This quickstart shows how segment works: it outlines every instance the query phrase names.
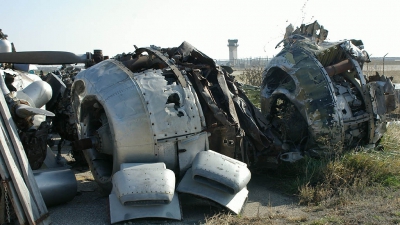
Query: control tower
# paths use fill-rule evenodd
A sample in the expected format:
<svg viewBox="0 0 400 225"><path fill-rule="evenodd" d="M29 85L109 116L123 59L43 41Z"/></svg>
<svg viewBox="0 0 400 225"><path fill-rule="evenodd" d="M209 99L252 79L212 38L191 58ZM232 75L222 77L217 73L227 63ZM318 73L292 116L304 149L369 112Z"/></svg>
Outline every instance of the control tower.
<svg viewBox="0 0 400 225"><path fill-rule="evenodd" d="M238 43L238 39L228 39L228 45L227 45L229 48L229 58L230 66L234 66L236 64L237 56L237 47L240 46L236 43Z"/></svg>

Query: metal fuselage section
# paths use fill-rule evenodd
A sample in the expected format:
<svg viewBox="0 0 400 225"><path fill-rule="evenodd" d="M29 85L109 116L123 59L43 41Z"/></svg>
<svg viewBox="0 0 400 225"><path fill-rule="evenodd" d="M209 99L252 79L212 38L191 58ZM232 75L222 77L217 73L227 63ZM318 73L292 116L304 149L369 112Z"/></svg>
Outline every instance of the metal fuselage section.
<svg viewBox="0 0 400 225"><path fill-rule="evenodd" d="M183 87L177 83L176 79L169 76L170 71L150 69L137 73L133 73L120 62L115 60L106 60L78 74L72 88L72 100L79 124L78 132L81 138L95 137L95 148L84 151L89 162L95 157L103 159L103 164L98 166L91 164L92 169L102 171L107 168L107 172L96 172L100 176L99 180L108 180L110 175L118 171L121 164L129 162L142 163L164 162L168 169L178 172L184 172L190 165L192 159L198 152L208 148L207 132L202 132L205 125L203 113L198 101L196 94L191 86Z"/></svg>
<svg viewBox="0 0 400 225"><path fill-rule="evenodd" d="M288 144L292 150L318 154L322 151L333 150L333 146L337 146L336 151L347 148L376 143L386 130L386 114L394 109L396 104L393 95L393 85L389 79L383 76L370 77L367 81L362 71L365 58L361 49L352 42L361 45L359 41L342 41L333 43L323 42L318 44L309 38L295 36L286 40L284 49L274 58L270 62L263 72L263 81L261 95L261 105L262 111L271 121L273 128L284 143Z"/></svg>
<svg viewBox="0 0 400 225"><path fill-rule="evenodd" d="M77 118L79 140L75 142L77 147L83 151L95 179L105 193L109 192L110 218L112 223L124 220L148 217L158 217L181 220L181 215L179 201L177 192L192 194L214 201L235 213L239 213L247 198L248 192L246 186L252 176L246 164L230 157L236 154L236 147L240 147L242 130L238 125L238 118L226 80L227 74L211 59L186 42L175 48L162 49L155 47L137 49L134 54L119 56L113 59L100 62L77 75L71 90L72 105ZM232 132L209 140L209 136L225 129ZM218 83L211 84L207 79L213 79ZM231 123L234 114L237 123ZM221 142L229 146L218 147ZM225 100L218 102L217 98ZM209 146L217 147L211 150Z"/></svg>

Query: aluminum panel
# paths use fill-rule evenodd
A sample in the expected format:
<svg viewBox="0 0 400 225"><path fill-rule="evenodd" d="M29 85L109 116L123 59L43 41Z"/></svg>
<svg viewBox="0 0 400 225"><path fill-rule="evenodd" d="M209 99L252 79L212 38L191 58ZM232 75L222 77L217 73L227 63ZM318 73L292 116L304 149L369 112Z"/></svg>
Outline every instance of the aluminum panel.
<svg viewBox="0 0 400 225"><path fill-rule="evenodd" d="M172 137L185 135L193 133L197 133L201 131L202 127L201 119L203 115L200 112L196 103L195 93L189 88L184 88L175 82L169 83L164 76L164 71L151 69L138 73L134 74L141 90L146 103L155 135L157 139L163 139Z"/></svg>
<svg viewBox="0 0 400 225"><path fill-rule="evenodd" d="M104 108L110 127L113 143L113 173L119 170L119 164L126 162L158 162L158 156L155 149L156 141L154 137L153 131L146 104L141 91L133 78L134 74L117 60L106 60L93 66L77 75L72 88L74 109L78 117L78 121L83 121L85 117L93 113L89 110L93 107L93 99L97 100ZM85 138L85 131L83 128L80 132L81 138Z"/></svg>
<svg viewBox="0 0 400 225"><path fill-rule="evenodd" d="M239 161L218 153L210 150L198 153L193 162L192 171L193 179L198 182L202 183L228 193L233 194L237 193L243 189L247 184L250 180L251 174L245 163Z"/></svg>
<svg viewBox="0 0 400 225"><path fill-rule="evenodd" d="M157 148L159 159L160 162L164 162L167 168L175 171L177 169L178 165L178 153L177 148L176 141L174 142L161 142L157 143Z"/></svg>
<svg viewBox="0 0 400 225"><path fill-rule="evenodd" d="M129 169L133 167L143 169L151 168L158 169L166 169L166 165L164 163L160 162L158 163L150 163L152 164L146 163L124 163L120 165L120 170L122 170Z"/></svg>
<svg viewBox="0 0 400 225"><path fill-rule="evenodd" d="M51 206L64 203L69 201L73 199L76 195L77 191L77 183L74 172L72 170L62 167L61 168L57 168L38 170L34 170L33 173L46 206Z"/></svg>
<svg viewBox="0 0 400 225"><path fill-rule="evenodd" d="M240 213L244 205L247 201L248 195L248 191L246 187L242 189L242 190L235 194L230 194L226 192L216 189L204 184L197 182L192 179L192 169L190 168L186 173L177 188L178 193L179 192L191 194L205 198L213 201L225 207L231 211L236 214Z"/></svg>
<svg viewBox="0 0 400 225"><path fill-rule="evenodd" d="M178 195L174 194L172 201L168 204L162 205L140 206L126 206L122 205L115 194L111 193L109 196L110 208L110 214L111 224L116 223L122 221L135 219L142 218L162 218L180 220L182 219L182 215L179 202Z"/></svg>
<svg viewBox="0 0 400 225"><path fill-rule="evenodd" d="M175 184L175 176L172 171L164 168L161 169L156 166L154 168L150 165L147 167L139 166L135 166L116 172L112 178L113 186L113 191L116 195L122 204L127 205L142 204L141 202L145 201L145 204L158 204L167 203L171 201L174 194Z"/></svg>
<svg viewBox="0 0 400 225"><path fill-rule="evenodd" d="M207 132L203 132L192 137L190 137L186 139L178 141L179 157L179 161L180 173L183 174L187 171L186 170L192 166L192 163L197 154L202 151L206 151L209 147L208 140L208 134Z"/></svg>

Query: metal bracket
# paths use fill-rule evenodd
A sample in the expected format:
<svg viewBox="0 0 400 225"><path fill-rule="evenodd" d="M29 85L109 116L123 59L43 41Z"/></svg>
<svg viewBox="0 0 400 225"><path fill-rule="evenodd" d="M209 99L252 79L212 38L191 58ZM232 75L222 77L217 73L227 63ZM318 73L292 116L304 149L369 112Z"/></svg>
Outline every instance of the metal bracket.
<svg viewBox="0 0 400 225"><path fill-rule="evenodd" d="M157 50L152 48L146 47L144 48L140 48L136 50L136 54L139 54L145 51L149 52L155 55L161 59L163 61L170 67L177 78L182 87L186 88L188 85L186 80L178 68L174 65L174 61L171 59L169 59L160 52Z"/></svg>

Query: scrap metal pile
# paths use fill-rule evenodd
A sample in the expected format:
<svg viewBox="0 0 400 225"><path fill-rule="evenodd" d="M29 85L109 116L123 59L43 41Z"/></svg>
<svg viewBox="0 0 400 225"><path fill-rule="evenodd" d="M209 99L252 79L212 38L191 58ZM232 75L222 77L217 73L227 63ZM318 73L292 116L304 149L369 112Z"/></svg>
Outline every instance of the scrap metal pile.
<svg viewBox="0 0 400 225"><path fill-rule="evenodd" d="M137 49L135 53L119 55L113 59L102 62L78 74L72 88L72 103L77 114L80 128L81 139L78 143L81 148L90 147L102 154L113 155L114 170L118 169L120 163L138 159L134 153L130 153L135 159L114 155L119 146L129 146L132 152L136 152L151 161L170 161L170 165L177 165L174 151L178 151L179 155L185 151L175 145L178 140L186 138L191 135L203 133L209 133L207 140L209 148L227 156L249 163L256 159L257 153L269 148L272 139L266 136L266 120L248 99L233 78L220 66L215 64L215 61L196 49L185 41L180 47L164 49L154 47ZM172 155L163 153L167 149L164 145L170 142L169 148L173 148ZM137 120L138 108L143 108L143 115ZM147 144L150 149L138 148ZM123 77L117 73L124 73ZM249 150L248 145L254 147ZM84 140L83 133L87 136ZM141 125L131 124L133 122Z"/></svg>
<svg viewBox="0 0 400 225"><path fill-rule="evenodd" d="M207 56L186 42L178 47L163 49L153 46L149 48L138 48L134 53L119 55L112 59L101 62L78 74L72 87L72 104L76 113L80 140L75 142L84 152L93 175L102 188L111 193L110 198L111 221L118 221L124 218L137 218L142 216L132 211L145 201L149 204L153 201L165 203L154 206L153 217L166 217L180 219L178 198L174 187L177 182L177 192L192 194L213 200L228 208L235 213L239 213L247 197L246 183L251 179L246 165L235 158L247 162L255 158L255 151L260 152L272 142L258 129L266 125L259 111L251 104L226 71ZM138 190L154 187L136 177L144 177L165 188L169 196L154 196L150 194L127 193L126 186L135 181ZM254 151L249 151L243 146L252 143ZM171 214L161 213L160 206ZM169 181L167 186L159 180ZM131 199L128 203L124 199Z"/></svg>
<svg viewBox="0 0 400 225"><path fill-rule="evenodd" d="M152 47L138 48L132 53L118 55L108 60L99 50L82 56L64 52L41 52L0 54L0 62L48 64L85 63L86 69L81 71L64 66L60 74L49 74L44 80L51 86L52 96L46 91L34 98L42 100L40 105L29 101L29 96L36 96L25 86L18 86L15 80L20 72L11 69L1 74L6 78L1 88L9 100L9 106L21 132L21 137L29 157L31 139L24 138L29 131L35 134L36 152L43 157L47 146L42 136L50 129L42 125L32 129L29 123L40 114L52 116L49 111L34 111L47 103L47 110L54 112L55 117L52 121L52 129L57 131L62 138L73 142L73 154L77 158L84 156L96 181L105 193L109 194L111 223L142 217L182 218L177 193L189 193L214 201L238 214L246 201L248 192L246 186L251 176L248 167L275 167L281 161L294 162L306 155L322 157L344 149L376 144L386 130L387 114L397 108L397 95L391 80L383 75L366 77L362 71L363 64L369 62L369 57L360 40L326 41L328 31L315 22L296 29L289 25L283 40L277 45L283 44L283 50L268 63L262 75L261 96L261 111L252 104L241 87L230 74L231 68L217 65L214 60L185 41L179 47L168 48ZM20 122L17 104L21 109L21 101L25 112L31 112L30 117ZM30 159L32 168L39 168L45 159L35 156ZM48 90L44 85L35 90ZM13 91L24 93L16 96Z"/></svg>
<svg viewBox="0 0 400 225"><path fill-rule="evenodd" d="M335 151L341 151L359 146L374 145L379 141L386 129L387 115L397 108L398 102L395 90L390 78L378 75L366 77L362 70L364 63L371 62L361 40L344 40L336 42L325 42L328 31L316 21L308 25L303 25L295 30L289 25L283 41L284 47L280 53L270 61L263 73L263 81L261 95L261 109L271 124L271 129L279 138L282 142L282 148L288 151L279 158L294 161L304 154L319 157Z"/></svg>

